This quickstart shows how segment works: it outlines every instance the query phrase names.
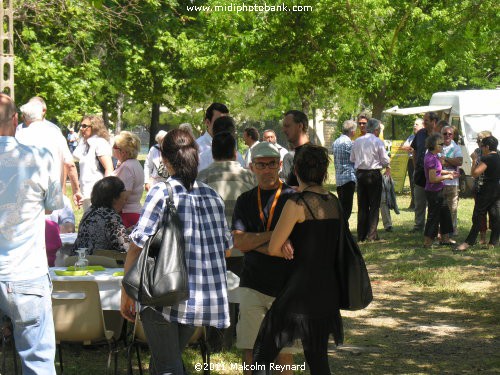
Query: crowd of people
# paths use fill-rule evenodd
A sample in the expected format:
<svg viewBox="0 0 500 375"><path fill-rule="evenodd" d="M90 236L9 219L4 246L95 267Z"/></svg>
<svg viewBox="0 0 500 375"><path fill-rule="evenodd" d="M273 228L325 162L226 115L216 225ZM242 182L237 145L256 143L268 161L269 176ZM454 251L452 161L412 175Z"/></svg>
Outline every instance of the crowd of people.
<svg viewBox="0 0 500 375"><path fill-rule="evenodd" d="M452 245L455 251L464 251L474 244L480 233L480 243L491 248L498 244L498 220L500 213L500 203L498 191L498 185L500 178L500 166L497 162L497 139L488 131L477 133L477 140L479 147L471 156L473 163L471 174L475 178L474 195L476 202L472 219L473 224L470 234L464 242L458 246L454 238L458 238L457 219L459 196L459 168L464 161L460 146L455 141L455 129L433 112L427 112L422 119L416 119L413 128L414 132L403 144L402 149L409 152L408 173L410 178L411 198L410 209L414 210L415 216L412 233L423 233L423 247L430 248L438 238L440 245ZM343 124L341 136L334 141L332 148L335 165L337 192L346 216L351 216L354 194L357 190L358 208L357 226L358 242L379 240L377 229L380 211L387 231L392 231L392 224L386 224L387 209L386 200L381 192L383 186L381 172L385 168L385 177L390 177L390 161L380 137L380 122L364 114L359 114L357 124L349 119ZM491 239L486 244L486 213L490 218ZM355 137L358 125L359 136Z"/></svg>
<svg viewBox="0 0 500 375"><path fill-rule="evenodd" d="M154 374L183 374L182 352L197 326L210 326L214 329L236 335L236 346L242 350L244 363L262 365L253 367L255 373L269 372L271 362L286 366L284 373L292 374L293 354L303 351L312 374L330 374L327 351L330 334L338 345L343 342L343 329L339 306L339 285L333 266L341 233L348 231L354 196L358 192L357 230L358 242L381 240L378 233L379 210L387 219L387 207L394 206L394 197L384 187L384 180L391 181L390 159L381 136L383 123L365 114L343 123L342 133L332 145L338 198L324 187L330 160L328 150L309 141L307 115L297 110L286 111L281 127L290 147L290 151L278 144L275 131L267 128L261 137L257 128L245 127L243 138L249 150L242 156L238 151L235 121L224 104L214 103L205 111L203 136L195 139L189 125L157 133L143 168L137 159L140 148L140 139L131 132L123 131L111 140L101 116L83 116L79 128L79 141L70 133L66 139L57 126L45 120L46 106L42 98L34 97L20 109L24 123L19 125L15 103L6 95L0 93L0 158L3 187L0 191L1 242L0 247L0 309L13 320L16 346L21 357L24 374L54 374L55 339L50 304L50 283L47 266L54 264L54 251L60 233L74 232L76 228L70 200L62 198L66 180L71 182L74 204L84 210L74 248L103 249L126 252L125 273L139 256L145 243L162 223L168 195L166 180L171 184L174 203L183 225L190 294L187 300L173 306L155 308L139 305L122 290L121 314L132 322L139 313L151 351L150 372ZM424 115L422 130L420 121L415 121L414 136L403 145L413 156L412 196L415 209L415 232L424 232L423 246L430 247L438 235L442 243L454 244L452 237L457 234L458 170L463 158L453 139L453 127L439 121L435 112ZM479 133L472 174L477 180L473 224L466 241L455 248L463 252L474 244L480 232L483 241L486 224L485 215L489 213L491 233L489 246L497 246L499 234L499 202L500 158L497 152L498 142L491 134ZM240 277L239 304L229 303L226 278L228 269ZM21 315L16 307L22 304L34 306L30 314ZM19 290L19 298L7 298L13 290ZM321 294L325 287L331 291L326 299ZM393 225L384 219L385 228L388 232ZM147 193L144 205L140 200L145 189ZM74 162L79 161L79 175ZM21 288L32 288L29 294ZM245 367L244 374L253 372Z"/></svg>

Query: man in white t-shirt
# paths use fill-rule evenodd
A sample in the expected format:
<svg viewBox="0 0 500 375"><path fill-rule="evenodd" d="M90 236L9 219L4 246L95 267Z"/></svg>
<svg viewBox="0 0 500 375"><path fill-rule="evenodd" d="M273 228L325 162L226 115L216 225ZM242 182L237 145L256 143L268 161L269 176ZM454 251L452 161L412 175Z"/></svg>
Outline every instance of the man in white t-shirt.
<svg viewBox="0 0 500 375"><path fill-rule="evenodd" d="M51 282L48 274L47 257L45 249L45 212L63 207L59 170L53 168L55 164L51 152L45 148L23 145L14 137L17 124L17 116L15 104L6 94L0 94L0 170L0 180L4 186L0 189L0 254L0 310L11 319L14 328L13 333L17 351L21 359L22 373L26 375L34 375L38 374L55 375L54 359L55 355L55 336L52 312L51 295Z"/></svg>

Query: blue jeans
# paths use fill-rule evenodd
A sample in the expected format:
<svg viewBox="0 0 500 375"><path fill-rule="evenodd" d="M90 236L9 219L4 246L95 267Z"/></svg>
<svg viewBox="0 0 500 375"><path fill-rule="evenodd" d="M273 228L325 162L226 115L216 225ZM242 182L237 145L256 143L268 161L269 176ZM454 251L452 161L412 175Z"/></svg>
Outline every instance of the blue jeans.
<svg viewBox="0 0 500 375"><path fill-rule="evenodd" d="M182 361L182 353L197 327L180 324L175 322L169 322L158 312L151 308L146 308L141 313L141 318L146 336L151 352L150 373L154 375L180 375L185 374Z"/></svg>
<svg viewBox="0 0 500 375"><path fill-rule="evenodd" d="M22 362L22 375L36 375L40 374L49 375L56 374L54 363L56 345L52 311L51 295L52 285L48 275L42 277L23 281L0 281L0 310L11 319L13 325L15 345Z"/></svg>

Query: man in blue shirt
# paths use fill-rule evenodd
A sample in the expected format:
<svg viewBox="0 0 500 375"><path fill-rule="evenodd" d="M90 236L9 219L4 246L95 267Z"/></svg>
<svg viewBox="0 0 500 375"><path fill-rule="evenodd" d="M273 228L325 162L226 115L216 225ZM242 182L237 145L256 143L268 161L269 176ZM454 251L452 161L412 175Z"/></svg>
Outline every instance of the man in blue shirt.
<svg viewBox="0 0 500 375"><path fill-rule="evenodd" d="M345 216L348 221L352 212L353 198L356 185L356 177L354 167L354 163L350 161L350 158L352 146L352 140L355 134L357 126L355 122L351 120L348 120L343 123L342 134L335 141L332 146L332 150L334 157L334 162L336 178L337 193L344 212Z"/></svg>
<svg viewBox="0 0 500 375"><path fill-rule="evenodd" d="M47 258L45 248L45 212L63 207L60 177L52 156L49 150L20 144L14 137L18 121L15 104L8 95L0 94L0 169L0 180L2 184L0 191L0 310L11 319L14 329L13 333L17 351L21 359L23 375L56 374L54 365L55 347L55 338L51 299L51 285L48 273Z"/></svg>

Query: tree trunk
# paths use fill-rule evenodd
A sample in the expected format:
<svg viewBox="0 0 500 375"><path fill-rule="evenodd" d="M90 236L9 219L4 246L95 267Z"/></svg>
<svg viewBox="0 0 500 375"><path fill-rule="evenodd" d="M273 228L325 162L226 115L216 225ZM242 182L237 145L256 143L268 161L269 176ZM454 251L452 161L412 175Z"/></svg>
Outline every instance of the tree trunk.
<svg viewBox="0 0 500 375"><path fill-rule="evenodd" d="M123 93L119 93L116 102L116 111L117 115L116 122L115 134L119 134L121 132L122 128L122 116L124 104L124 100L125 96Z"/></svg>
<svg viewBox="0 0 500 375"><path fill-rule="evenodd" d="M160 104L158 103L153 103L152 106L151 118L150 131L149 144L149 148L150 148L156 143L155 141L155 137L158 131L159 131L160 109Z"/></svg>
<svg viewBox="0 0 500 375"><path fill-rule="evenodd" d="M102 115L104 123L107 129L109 130L110 126L109 116L109 112L108 112L106 107L103 104L101 107L102 111Z"/></svg>

